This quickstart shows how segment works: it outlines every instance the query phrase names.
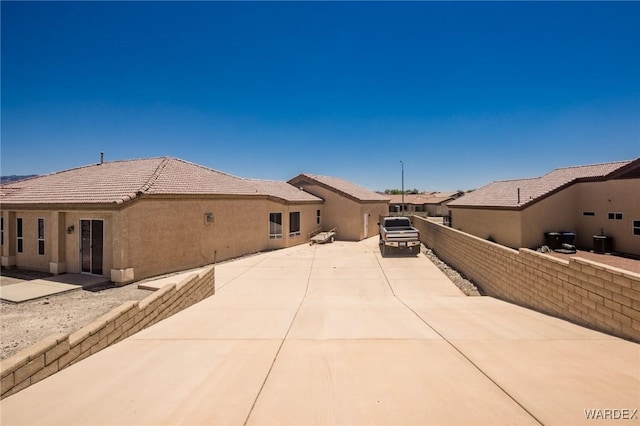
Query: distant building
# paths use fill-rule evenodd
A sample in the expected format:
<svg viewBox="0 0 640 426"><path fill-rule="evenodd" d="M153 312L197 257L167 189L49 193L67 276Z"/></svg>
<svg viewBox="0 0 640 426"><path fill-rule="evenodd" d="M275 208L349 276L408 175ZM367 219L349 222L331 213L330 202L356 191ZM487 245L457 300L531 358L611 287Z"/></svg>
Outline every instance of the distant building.
<svg viewBox="0 0 640 426"><path fill-rule="evenodd" d="M360 239L362 234L347 231L352 224L341 220L334 204L344 204L341 198L351 199L352 194L323 199L286 182L240 178L175 158L161 157L135 160L106 162L72 169L7 184L0 186L1 234L1 261L3 266L60 273L88 273L107 277L119 284L165 273L187 269L260 251L287 247L308 242L311 234L320 227L340 226L337 238ZM346 188L351 184L336 179Z"/></svg>
<svg viewBox="0 0 640 426"><path fill-rule="evenodd" d="M536 248L545 244L545 232L568 232L576 234L576 245L580 248L590 249L594 247L594 236L604 235L609 237L613 251L640 256L640 158L634 160L564 168L557 169L543 176L535 178L494 182L449 203L451 214L452 227L485 239L491 239L503 245L515 248Z"/></svg>
<svg viewBox="0 0 640 426"><path fill-rule="evenodd" d="M417 194L404 194L404 201L405 211L407 214L422 213L429 216L448 216L449 214L447 203L464 195L463 191L455 191L451 192L428 192ZM390 196L389 209L390 213L402 212L402 205L403 199L402 194L394 194Z"/></svg>

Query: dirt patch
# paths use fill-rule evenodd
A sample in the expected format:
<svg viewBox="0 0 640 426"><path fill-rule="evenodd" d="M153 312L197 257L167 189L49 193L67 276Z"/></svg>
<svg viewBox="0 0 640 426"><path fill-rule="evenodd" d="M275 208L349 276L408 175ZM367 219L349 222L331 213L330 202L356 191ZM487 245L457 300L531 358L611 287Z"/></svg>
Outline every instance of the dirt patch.
<svg viewBox="0 0 640 426"><path fill-rule="evenodd" d="M53 334L63 333L70 334L80 329L115 308L128 301L139 301L153 292L139 289L136 283L118 287L111 286L86 290L78 290L28 302L17 304L0 302L0 324L1 359L5 359Z"/></svg>

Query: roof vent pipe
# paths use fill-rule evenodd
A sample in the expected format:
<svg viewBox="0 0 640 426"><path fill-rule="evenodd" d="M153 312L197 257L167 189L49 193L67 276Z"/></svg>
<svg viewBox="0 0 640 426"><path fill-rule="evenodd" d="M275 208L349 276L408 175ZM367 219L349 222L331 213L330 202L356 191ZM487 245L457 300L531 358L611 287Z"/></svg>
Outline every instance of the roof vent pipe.
<svg viewBox="0 0 640 426"><path fill-rule="evenodd" d="M517 188L517 203L519 206L520 202L520 188Z"/></svg>
<svg viewBox="0 0 640 426"><path fill-rule="evenodd" d="M100 164L103 164L104 162L104 152L100 152Z"/></svg>

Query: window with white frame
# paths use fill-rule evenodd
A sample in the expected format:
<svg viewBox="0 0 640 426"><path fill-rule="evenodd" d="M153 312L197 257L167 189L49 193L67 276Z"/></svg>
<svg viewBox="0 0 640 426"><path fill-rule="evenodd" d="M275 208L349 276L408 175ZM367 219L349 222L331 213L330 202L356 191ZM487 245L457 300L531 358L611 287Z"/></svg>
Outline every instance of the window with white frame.
<svg viewBox="0 0 640 426"><path fill-rule="evenodd" d="M0 245L4 245L4 217L0 217Z"/></svg>
<svg viewBox="0 0 640 426"><path fill-rule="evenodd" d="M635 235L640 236L640 220L633 220L633 235Z"/></svg>
<svg viewBox="0 0 640 426"><path fill-rule="evenodd" d="M608 219L611 220L621 220L623 219L623 215L622 213L614 212L609 212L608 215Z"/></svg>
<svg viewBox="0 0 640 426"><path fill-rule="evenodd" d="M301 236L300 235L300 212L290 212L289 215L289 237Z"/></svg>
<svg viewBox="0 0 640 426"><path fill-rule="evenodd" d="M282 239L282 213L269 213L269 239Z"/></svg>
<svg viewBox="0 0 640 426"><path fill-rule="evenodd" d="M317 211L316 220L316 224L319 225L321 224L321 210L318 209Z"/></svg>
<svg viewBox="0 0 640 426"><path fill-rule="evenodd" d="M44 255L45 253L45 222L43 218L38 218L38 254L40 255Z"/></svg>
<svg viewBox="0 0 640 426"><path fill-rule="evenodd" d="M19 217L17 218L16 219L16 229L17 247L17 251L18 253L22 253L24 248L23 245L23 219Z"/></svg>

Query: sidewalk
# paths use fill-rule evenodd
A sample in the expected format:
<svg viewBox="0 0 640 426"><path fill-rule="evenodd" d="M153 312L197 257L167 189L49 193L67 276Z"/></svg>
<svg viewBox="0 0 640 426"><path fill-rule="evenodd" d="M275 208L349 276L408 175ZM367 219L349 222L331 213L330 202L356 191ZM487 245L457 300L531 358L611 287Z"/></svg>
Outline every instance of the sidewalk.
<svg viewBox="0 0 640 426"><path fill-rule="evenodd" d="M64 274L45 278L31 279L17 279L5 276L1 277L0 292L0 300L15 303L20 303L43 298L49 296L69 292L100 285L109 282L106 278L97 276L81 274Z"/></svg>
<svg viewBox="0 0 640 426"><path fill-rule="evenodd" d="M640 404L640 345L590 330L488 297L465 297L426 257L380 257L376 237L359 243L340 242L312 246L304 245L225 263L216 267L216 295L154 326L0 402L0 424L113 425L244 425L328 425L559 424L596 424L600 421L586 419L585 410L638 409ZM637 419L624 424L639 424Z"/></svg>

